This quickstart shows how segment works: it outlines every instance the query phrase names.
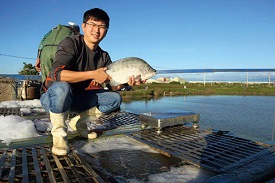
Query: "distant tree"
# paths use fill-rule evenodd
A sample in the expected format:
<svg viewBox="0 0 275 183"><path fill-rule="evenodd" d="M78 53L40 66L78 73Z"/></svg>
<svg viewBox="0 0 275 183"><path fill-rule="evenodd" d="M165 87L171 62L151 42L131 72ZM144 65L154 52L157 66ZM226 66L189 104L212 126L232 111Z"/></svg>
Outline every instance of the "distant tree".
<svg viewBox="0 0 275 183"><path fill-rule="evenodd" d="M35 69L35 65L34 67L31 63L25 64L27 63L23 62L24 66L22 70L18 72L20 75L39 75L39 72Z"/></svg>

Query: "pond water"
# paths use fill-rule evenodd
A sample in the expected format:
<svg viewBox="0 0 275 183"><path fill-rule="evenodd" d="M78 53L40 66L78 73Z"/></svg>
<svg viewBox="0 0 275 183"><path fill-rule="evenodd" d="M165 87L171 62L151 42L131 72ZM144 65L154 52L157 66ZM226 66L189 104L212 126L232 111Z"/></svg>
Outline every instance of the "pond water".
<svg viewBox="0 0 275 183"><path fill-rule="evenodd" d="M265 143L274 144L275 139L274 134L275 112L275 96L219 96L167 96L157 99L144 100L140 101L123 102L120 108L124 111L135 113L137 114L145 112L183 112L181 111L194 112L200 114L200 128L204 129L209 128L219 130L229 131L230 132L237 136L263 142Z"/></svg>

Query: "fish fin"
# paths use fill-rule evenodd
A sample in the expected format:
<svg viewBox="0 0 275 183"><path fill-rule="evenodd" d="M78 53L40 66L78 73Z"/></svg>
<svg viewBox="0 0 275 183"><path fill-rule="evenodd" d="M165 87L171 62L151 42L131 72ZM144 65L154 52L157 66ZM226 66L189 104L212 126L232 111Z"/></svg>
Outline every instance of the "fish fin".
<svg viewBox="0 0 275 183"><path fill-rule="evenodd" d="M121 83L118 82L112 79L111 79L109 84L112 86L117 86L121 84Z"/></svg>

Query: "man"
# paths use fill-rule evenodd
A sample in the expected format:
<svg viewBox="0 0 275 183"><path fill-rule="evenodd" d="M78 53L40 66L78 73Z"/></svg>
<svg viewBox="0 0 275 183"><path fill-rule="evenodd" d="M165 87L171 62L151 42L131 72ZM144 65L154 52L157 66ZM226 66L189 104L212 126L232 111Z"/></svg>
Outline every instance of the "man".
<svg viewBox="0 0 275 183"><path fill-rule="evenodd" d="M65 38L59 45L56 52L49 78L47 78L43 85L46 92L41 96L41 102L44 109L50 113L50 118L53 125L52 131L53 139L53 145L52 152L57 155L67 155L69 151L67 136L67 126L65 122L68 116L69 111L78 112L79 114L69 122L69 126L73 129L78 131L81 136L92 139L97 137L96 132L89 132L84 119L88 116L93 116L95 120L103 113L109 113L119 108L121 103L121 98L120 93L104 90L101 84L111 79L105 72L107 65L111 63L110 55L99 47L99 43L103 40L107 33L110 19L106 12L97 8L85 11L83 19L82 28L84 35L76 35ZM128 83L131 86L140 84L140 81L136 82L131 76ZM119 90L124 86L116 86L112 90Z"/></svg>
<svg viewBox="0 0 275 183"><path fill-rule="evenodd" d="M64 25L60 25L60 24L52 29L46 34L45 34L40 43L38 47L38 51L37 56L35 67L38 72L41 72L42 80L42 82L44 82L50 71L58 44L66 37L69 36L79 34L80 30L79 26L76 24L72 22L68 22L68 26Z"/></svg>

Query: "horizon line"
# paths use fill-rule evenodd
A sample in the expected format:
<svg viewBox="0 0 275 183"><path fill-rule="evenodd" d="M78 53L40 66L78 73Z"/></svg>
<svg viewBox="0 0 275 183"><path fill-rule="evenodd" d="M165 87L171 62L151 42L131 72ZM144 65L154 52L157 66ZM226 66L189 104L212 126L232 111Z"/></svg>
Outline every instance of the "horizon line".
<svg viewBox="0 0 275 183"><path fill-rule="evenodd" d="M161 74L176 73L206 73L223 72L275 72L275 69L173 69L169 70L157 70L157 74Z"/></svg>

